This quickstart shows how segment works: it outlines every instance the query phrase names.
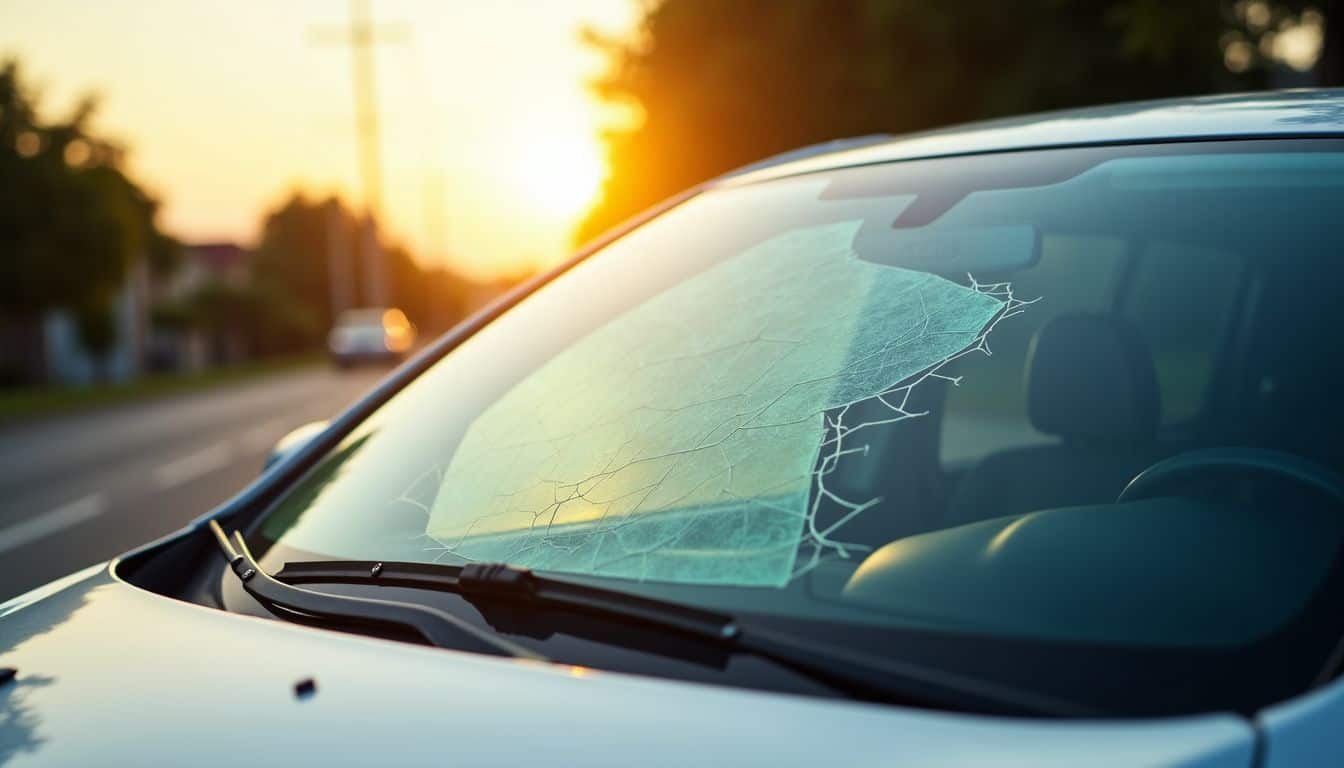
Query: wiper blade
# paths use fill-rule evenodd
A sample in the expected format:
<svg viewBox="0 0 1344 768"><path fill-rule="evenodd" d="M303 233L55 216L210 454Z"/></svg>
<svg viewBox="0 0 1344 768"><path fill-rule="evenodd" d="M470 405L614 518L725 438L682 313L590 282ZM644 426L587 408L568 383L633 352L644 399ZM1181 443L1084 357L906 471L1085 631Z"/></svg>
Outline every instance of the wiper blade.
<svg viewBox="0 0 1344 768"><path fill-rule="evenodd" d="M287 584L316 583L366 584L446 591L470 599L498 599L551 608L570 609L609 619L635 622L685 635L729 652L754 655L768 659L858 698L952 708L1076 717L1099 714L1076 703L918 665L885 658L753 626L745 626L731 615L621 591L538 575L527 569L503 564L474 563L461 566L421 563L356 561L288 561L274 577Z"/></svg>
<svg viewBox="0 0 1344 768"><path fill-rule="evenodd" d="M233 544L215 520L210 520L208 524L229 564L244 590L258 601L312 618L338 622L400 627L415 631L428 642L436 646L529 660L548 661L544 656L446 613L430 607L394 601L328 594L300 588L277 579L266 573L254 559L241 535L235 531Z"/></svg>
<svg viewBox="0 0 1344 768"><path fill-rule="evenodd" d="M565 608L638 621L696 636L732 636L737 630L730 617L694 607L537 575L530 570L501 564L475 563L459 566L423 563L345 561L286 562L275 578L288 584L315 583L356 583L446 591L470 598L499 598Z"/></svg>

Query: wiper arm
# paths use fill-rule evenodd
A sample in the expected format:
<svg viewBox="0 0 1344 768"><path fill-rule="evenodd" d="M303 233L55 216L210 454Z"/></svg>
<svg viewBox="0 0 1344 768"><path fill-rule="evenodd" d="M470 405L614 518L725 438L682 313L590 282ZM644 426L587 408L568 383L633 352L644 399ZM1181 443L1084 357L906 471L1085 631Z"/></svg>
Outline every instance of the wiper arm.
<svg viewBox="0 0 1344 768"><path fill-rule="evenodd" d="M1057 716L1097 715L1079 704L914 664L889 659L756 627L743 626L732 616L687 605L539 575L527 569L501 564L474 563L461 566L421 563L357 561L306 561L286 563L274 578L288 584L315 583L369 584L446 591L471 599L500 599L545 607L578 610L604 618L635 622L686 635L724 650L764 657L858 698L1015 713L1027 712Z"/></svg>
<svg viewBox="0 0 1344 768"><path fill-rule="evenodd" d="M244 590L260 602L317 619L407 628L414 631L435 646L530 660L547 661L545 657L508 640L474 626L454 616L430 607L394 601L329 594L295 587L266 573L254 559L241 535L234 531L236 548L215 520L210 520L208 524L229 564Z"/></svg>
<svg viewBox="0 0 1344 768"><path fill-rule="evenodd" d="M355 561L303 561L286 563L274 577L287 584L320 583L365 584L437 590L458 594L468 598L497 598L589 612L605 616L634 620L698 637L731 637L738 630L729 617L695 607L538 575L527 569L500 564L474 563L462 566L422 563Z"/></svg>

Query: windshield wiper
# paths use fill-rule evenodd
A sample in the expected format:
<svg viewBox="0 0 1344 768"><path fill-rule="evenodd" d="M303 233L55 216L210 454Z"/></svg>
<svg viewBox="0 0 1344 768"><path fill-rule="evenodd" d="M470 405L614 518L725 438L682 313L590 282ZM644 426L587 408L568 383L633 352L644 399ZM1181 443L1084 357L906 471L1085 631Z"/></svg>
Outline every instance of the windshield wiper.
<svg viewBox="0 0 1344 768"><path fill-rule="evenodd" d="M254 559L241 535L234 531L236 548L215 520L210 520L208 524L233 573L237 576L243 589L260 602L299 614L309 619L410 629L435 646L536 661L549 661L544 656L446 613L426 606L386 600L327 594L295 587L266 573Z"/></svg>
<svg viewBox="0 0 1344 768"><path fill-rule="evenodd" d="M356 561L304 561L286 563L274 578L286 584L325 583L362 584L435 590L458 594L469 600L505 600L542 607L575 610L603 618L637 623L685 635L731 653L748 654L766 658L856 698L951 708L1075 717L1098 714L1079 704L901 661L889 659L754 626L744 626L732 616L679 603L650 598L621 591L538 575L527 569L503 564L474 563L461 566L423 563Z"/></svg>

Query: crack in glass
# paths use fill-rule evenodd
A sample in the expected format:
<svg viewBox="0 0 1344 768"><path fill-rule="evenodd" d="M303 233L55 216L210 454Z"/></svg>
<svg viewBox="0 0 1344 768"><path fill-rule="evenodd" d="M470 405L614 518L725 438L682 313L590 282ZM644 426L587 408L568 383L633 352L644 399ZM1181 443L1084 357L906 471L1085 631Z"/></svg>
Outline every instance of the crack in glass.
<svg viewBox="0 0 1344 768"><path fill-rule="evenodd" d="M426 511L429 551L470 561L502 561L536 569L645 580L747 586L781 586L830 556L847 558L864 547L837 539L837 528L881 503L880 497L856 502L830 490L825 481L845 457L867 452L861 432L923 415L906 409L914 387L933 378L959 381L940 372L950 362L973 351L989 354L988 337L995 324L1023 310L1007 283L959 285L940 276L862 261L851 250L859 222L842 222L790 232L766 241L652 298L585 336L510 389L473 422L446 468L433 470L438 489L431 504L421 504L410 490L402 498ZM892 415L877 421L846 423L850 405L876 396ZM842 507L841 519L823 526L816 521L824 503Z"/></svg>

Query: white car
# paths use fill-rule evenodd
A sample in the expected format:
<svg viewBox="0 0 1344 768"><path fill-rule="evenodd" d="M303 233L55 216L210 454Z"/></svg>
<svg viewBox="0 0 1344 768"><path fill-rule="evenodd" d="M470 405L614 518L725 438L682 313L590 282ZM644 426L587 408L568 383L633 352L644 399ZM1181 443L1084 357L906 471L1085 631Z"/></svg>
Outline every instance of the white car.
<svg viewBox="0 0 1344 768"><path fill-rule="evenodd" d="M328 336L328 348L335 364L341 368L363 363L401 361L411 349L415 341L415 329L401 309L386 307L349 309L339 314L333 327Z"/></svg>
<svg viewBox="0 0 1344 768"><path fill-rule="evenodd" d="M258 481L181 532L0 605L0 761L16 766L131 765L805 766L831 765L1288 767L1344 763L1344 424L1338 316L1344 290L1344 91L1304 91L1110 106L805 151L705 183L652 211L433 343L331 424L289 441Z"/></svg>

